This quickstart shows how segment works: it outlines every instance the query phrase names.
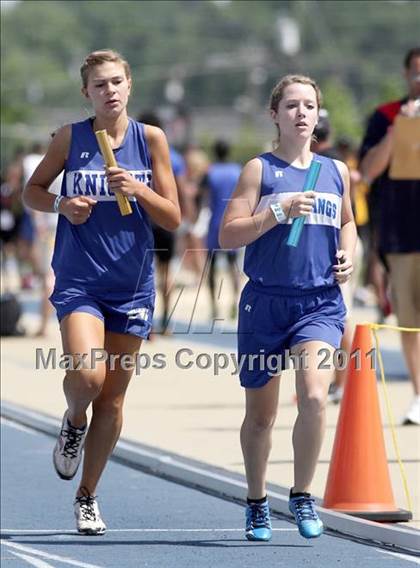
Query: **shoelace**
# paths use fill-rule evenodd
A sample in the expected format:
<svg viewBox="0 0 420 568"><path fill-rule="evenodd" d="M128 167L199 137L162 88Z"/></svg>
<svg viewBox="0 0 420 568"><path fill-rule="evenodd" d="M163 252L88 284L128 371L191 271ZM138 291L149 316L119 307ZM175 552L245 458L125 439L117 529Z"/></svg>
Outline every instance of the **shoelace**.
<svg viewBox="0 0 420 568"><path fill-rule="evenodd" d="M317 520L317 514L314 508L314 502L315 502L313 498L300 498L302 499L297 499L293 501L294 509L299 521L310 520Z"/></svg>
<svg viewBox="0 0 420 568"><path fill-rule="evenodd" d="M79 447L84 436L84 432L79 433L76 429L69 427L71 428L66 429L62 429L61 436L67 438L62 453L63 456L72 458L76 458L78 453Z"/></svg>
<svg viewBox="0 0 420 568"><path fill-rule="evenodd" d="M260 505L258 504L252 504L248 505L247 514L247 526L251 528L262 527L270 528L270 523L269 508L267 504Z"/></svg>
<svg viewBox="0 0 420 568"><path fill-rule="evenodd" d="M81 515L83 520L87 520L96 521L97 519L94 507L95 498L91 496L85 497L86 496L76 497L76 500L80 506Z"/></svg>

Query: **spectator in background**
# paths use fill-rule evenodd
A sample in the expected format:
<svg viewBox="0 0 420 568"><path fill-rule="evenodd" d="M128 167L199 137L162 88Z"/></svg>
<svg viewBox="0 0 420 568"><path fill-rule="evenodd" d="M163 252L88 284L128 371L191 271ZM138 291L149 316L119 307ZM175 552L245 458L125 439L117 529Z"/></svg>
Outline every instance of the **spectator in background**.
<svg viewBox="0 0 420 568"><path fill-rule="evenodd" d="M1 262L2 276L7 277L3 282L8 290L10 289L9 272L9 265L8 261L11 257L15 257L17 266L19 267L19 252L18 248L20 228L23 212L23 207L21 199L22 185L22 159L24 154L23 149L18 148L15 152L11 162L6 166L4 179L1 180L0 197L0 225L1 231L0 235L1 243Z"/></svg>
<svg viewBox="0 0 420 568"><path fill-rule="evenodd" d="M23 161L25 157L25 151L19 147L16 151L12 160L7 166L6 170L5 181L9 189L3 191L9 191L13 195L17 202L14 208L17 223L16 228L15 250L17 263L20 277L20 285L22 289L31 288L33 275L36 271L36 263L33 251L33 245L34 229L31 214L22 204L21 197L24 182Z"/></svg>
<svg viewBox="0 0 420 568"><path fill-rule="evenodd" d="M160 332L165 335L171 334L169 327L168 329L171 290L173 285L171 278L170 265L175 253L176 243L176 233L172 231L168 231L156 224L152 222L152 228L154 239L155 256L157 261L157 290L161 293L163 307L161 321ZM170 154L171 164L177 187L179 199L182 203L182 197L184 193L186 167L183 157L170 145ZM139 122L162 128L162 124L157 114L153 111L147 111L138 116Z"/></svg>
<svg viewBox="0 0 420 568"><path fill-rule="evenodd" d="M405 74L409 94L401 100L389 102L378 107L370 117L361 149L361 169L364 176L372 182L372 190L377 196L377 205L379 213L379 235L378 244L379 252L385 260L390 275L393 303L399 326L407 328L420 328L420 237L418 216L420 209L420 179L389 179L389 168L393 152L394 133L393 124L397 115L414 116L418 112L420 99L420 46L412 49L407 53L404 60ZM420 332L401 331L401 337L403 350L414 391L414 399L403 420L403 424L420 424Z"/></svg>
<svg viewBox="0 0 420 568"><path fill-rule="evenodd" d="M356 148L350 139L344 136L337 139L335 146L340 159L347 164L350 172L351 190L351 194L353 207L358 234L362 244L363 250L363 260L360 269L360 278L365 286L368 282L368 257L370 245L369 232L369 214L367 197L369 193L369 187L358 168L359 161ZM365 303L366 299L366 290L360 289L358 293L357 289L355 293L359 300Z"/></svg>
<svg viewBox="0 0 420 568"><path fill-rule="evenodd" d="M378 313L378 323L382 324L392 312L389 290L389 278L386 268L386 261L380 250L379 243L379 231L381 202L380 188L378 184L374 184L370 187L370 181L366 175L362 175L363 182L370 188L366 195L366 200L368 211L368 220L367 229L368 247L366 252L367 256L367 271L366 278L368 282L372 284L376 299Z"/></svg>
<svg viewBox="0 0 420 568"><path fill-rule="evenodd" d="M36 250L36 229L33 212L24 206L23 210L19 234L19 254L21 261L26 264L26 270L22 276L22 289L29 289L33 287L32 277L35 276L42 279L42 273ZM43 151L41 143L35 142L27 153L22 158L21 162L23 182L24 187L43 157Z"/></svg>
<svg viewBox="0 0 420 568"><path fill-rule="evenodd" d="M316 153L334 159L339 159L339 156L333 144L331 126L327 109L320 109L318 122L313 133L313 141L311 145L311 150Z"/></svg>
<svg viewBox="0 0 420 568"><path fill-rule="evenodd" d="M47 332L48 321L52 313L52 307L49 299L54 287L54 275L51 266L57 222L57 216L53 214L39 211L34 211L27 209L25 214L29 217L27 220L29 230L29 223L32 225L33 235L31 246L31 258L33 259L34 273L39 279L41 287L40 324L35 336L40 337L45 336ZM45 153L43 147L40 143L35 143L30 151L23 159L23 167L24 183L27 184L32 175L35 171L42 160ZM62 174L53 181L48 190L52 194L57 195L61 192Z"/></svg>
<svg viewBox="0 0 420 568"><path fill-rule="evenodd" d="M0 191L0 238L2 254L2 267L9 255L10 245L14 245L16 241L19 228L19 218L15 209L15 202L16 196L10 184L1 180Z"/></svg>
<svg viewBox="0 0 420 568"><path fill-rule="evenodd" d="M209 203L211 214L207 237L208 259L208 280L211 302L212 318L216 319L218 315L216 300L216 266L219 258L224 255L227 261L229 274L231 279L234 294L229 315L233 320L237 314L237 300L239 289L239 278L236 266L237 250L225 250L221 249L218 236L225 209L232 195L240 176L241 168L239 164L228 161L231 149L229 144L223 140L217 140L213 147L215 162L211 164L202 183L204 191L208 192Z"/></svg>
<svg viewBox="0 0 420 568"><path fill-rule="evenodd" d="M181 201L182 223L180 232L182 236L182 240L186 254L186 264L190 266L194 273L197 281L200 284L202 280L206 261L206 254L204 240L208 230L209 215L209 209L203 202L201 188L202 182L207 172L209 165L209 160L207 154L198 146L192 145L187 148L184 154L186 165L186 176L185 191Z"/></svg>

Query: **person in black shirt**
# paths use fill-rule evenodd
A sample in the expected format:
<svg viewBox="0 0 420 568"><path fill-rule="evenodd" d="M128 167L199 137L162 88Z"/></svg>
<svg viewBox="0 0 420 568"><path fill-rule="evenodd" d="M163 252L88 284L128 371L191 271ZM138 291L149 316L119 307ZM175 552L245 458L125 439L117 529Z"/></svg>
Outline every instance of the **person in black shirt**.
<svg viewBox="0 0 420 568"><path fill-rule="evenodd" d="M420 179L389 179L389 170L393 149L393 122L398 115L415 116L418 112L420 97L420 46L412 49L405 56L404 63L408 94L403 99L386 103L377 108L370 118L361 149L361 169L364 176L372 182L372 191L377 194L378 220L378 252L385 259L389 269L394 309L401 327L418 329L416 331L402 331L401 335L403 351L414 389L415 397L402 423L420 425L420 325L420 237L418 216L420 209Z"/></svg>

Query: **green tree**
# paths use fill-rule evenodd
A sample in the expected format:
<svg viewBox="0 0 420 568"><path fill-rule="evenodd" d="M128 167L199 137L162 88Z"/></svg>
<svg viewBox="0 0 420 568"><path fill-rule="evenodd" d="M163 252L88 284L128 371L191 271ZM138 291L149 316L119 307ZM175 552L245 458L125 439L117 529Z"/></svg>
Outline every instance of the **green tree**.
<svg viewBox="0 0 420 568"><path fill-rule="evenodd" d="M343 136L347 136L354 140L358 140L362 132L361 118L351 91L344 85L340 79L332 78L321 83L321 88L323 95L324 102L323 106L328 111L331 123L336 137Z"/></svg>
<svg viewBox="0 0 420 568"><path fill-rule="evenodd" d="M281 2L269 0L249 1L237 0L223 4L207 0L117 1L25 0L2 14L2 118L7 122L22 120L44 123L52 109L74 109L85 115L77 87L79 80L78 70L84 55L95 49L108 47L120 51L132 65L134 83L133 106L137 108L167 104L164 91L168 81L175 78L183 82L185 89L183 104L187 107L222 106L232 108L236 99L244 94L255 98L254 103L264 105L263 94L283 73L297 71L311 75L321 83L341 97L340 102L351 107L333 110L337 130L357 137L362 117L385 95L396 92L401 81L402 57L408 48L418 43L418 23L420 19L420 1L393 2L377 0L358 1L302 0ZM280 49L278 21L283 15L296 20L300 32L301 48L297 55L285 55ZM250 80L256 67L266 76L266 82L254 89ZM335 94L328 99L329 106L336 107ZM332 77L338 83L328 87Z"/></svg>

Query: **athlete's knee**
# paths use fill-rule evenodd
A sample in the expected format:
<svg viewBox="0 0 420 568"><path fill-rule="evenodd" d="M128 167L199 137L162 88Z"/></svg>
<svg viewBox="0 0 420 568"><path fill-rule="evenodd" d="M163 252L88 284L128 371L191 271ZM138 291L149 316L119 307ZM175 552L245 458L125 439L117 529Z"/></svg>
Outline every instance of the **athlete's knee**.
<svg viewBox="0 0 420 568"><path fill-rule="evenodd" d="M113 419L117 418L121 416L123 407L124 399L124 395L122 394L117 395L101 393L98 397L93 403L93 411L95 414L102 413L106 415L109 419Z"/></svg>
<svg viewBox="0 0 420 568"><path fill-rule="evenodd" d="M66 375L66 380L71 382L71 384L75 385L79 391L83 391L84 395L89 397L92 400L98 396L99 396L103 386L105 378L105 370L97 369L82 369L75 371L68 371Z"/></svg>
<svg viewBox="0 0 420 568"><path fill-rule="evenodd" d="M312 415L322 414L326 407L327 401L327 394L322 386L318 388L314 388L304 396L298 397L298 403L299 413L303 413Z"/></svg>
<svg viewBox="0 0 420 568"><path fill-rule="evenodd" d="M244 424L247 428L256 433L268 431L272 429L275 423L277 412L265 412L263 413L247 413L245 419Z"/></svg>

